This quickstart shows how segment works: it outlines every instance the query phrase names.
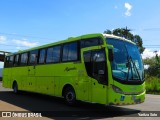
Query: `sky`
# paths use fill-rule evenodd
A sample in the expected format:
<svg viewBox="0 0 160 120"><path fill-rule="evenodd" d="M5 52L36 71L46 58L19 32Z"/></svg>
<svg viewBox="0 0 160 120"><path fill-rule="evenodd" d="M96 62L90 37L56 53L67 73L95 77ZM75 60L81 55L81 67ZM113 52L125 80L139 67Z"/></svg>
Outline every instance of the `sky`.
<svg viewBox="0 0 160 120"><path fill-rule="evenodd" d="M33 47L57 41L66 39L69 37L74 37L79 36L84 34L95 33L103 33L107 29L112 30L118 28L123 28L127 27L133 31L131 31L135 36L136 34L140 35L143 41L143 46L146 48L142 56L143 58L155 56L153 51L157 50L160 56L160 9L160 0L0 0L0 51L15 52L19 50L27 49ZM3 68L3 63L0 63L0 68Z"/></svg>

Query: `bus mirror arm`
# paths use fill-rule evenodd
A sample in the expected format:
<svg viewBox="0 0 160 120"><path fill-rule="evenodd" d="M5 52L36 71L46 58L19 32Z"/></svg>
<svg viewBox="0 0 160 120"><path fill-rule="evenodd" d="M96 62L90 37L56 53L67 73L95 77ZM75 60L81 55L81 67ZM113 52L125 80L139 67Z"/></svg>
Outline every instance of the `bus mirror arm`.
<svg viewBox="0 0 160 120"><path fill-rule="evenodd" d="M113 49L109 48L108 51L108 53L109 61L112 62L114 58Z"/></svg>
<svg viewBox="0 0 160 120"><path fill-rule="evenodd" d="M112 45L107 45L108 49L108 57L110 62L112 62L114 58L114 46Z"/></svg>

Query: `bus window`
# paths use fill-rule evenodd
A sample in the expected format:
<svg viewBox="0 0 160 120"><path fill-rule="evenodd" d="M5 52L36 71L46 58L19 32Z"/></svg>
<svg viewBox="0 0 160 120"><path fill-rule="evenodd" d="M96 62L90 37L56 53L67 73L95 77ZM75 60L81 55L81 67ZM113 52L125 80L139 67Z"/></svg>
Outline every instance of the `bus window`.
<svg viewBox="0 0 160 120"><path fill-rule="evenodd" d="M47 49L47 54L46 63L56 63L60 61L60 56L61 46L55 46Z"/></svg>
<svg viewBox="0 0 160 120"><path fill-rule="evenodd" d="M94 51L90 51L84 52L84 58L85 66L88 76L89 76L95 79L100 83L105 84L107 84L107 79L106 79L108 75L107 73L106 66L105 51L103 50L92 50Z"/></svg>
<svg viewBox="0 0 160 120"><path fill-rule="evenodd" d="M93 71L94 75L99 75L99 71L104 71L105 74L105 70L106 66L105 64L106 62L105 58L105 54L104 50L98 50L100 51L96 50L98 51L92 51L92 57L93 67Z"/></svg>
<svg viewBox="0 0 160 120"><path fill-rule="evenodd" d="M37 63L41 64L45 63L45 61L46 49L41 49L39 55L39 62Z"/></svg>
<svg viewBox="0 0 160 120"><path fill-rule="evenodd" d="M15 57L11 56L10 55L9 62L9 67L12 67L13 65L13 61L14 59L13 58Z"/></svg>
<svg viewBox="0 0 160 120"><path fill-rule="evenodd" d="M61 46L55 46L57 47L53 47L53 62L59 62L60 60L60 56Z"/></svg>
<svg viewBox="0 0 160 120"><path fill-rule="evenodd" d="M77 46L77 42L71 42L73 43L68 43L63 46L63 56L62 61L65 61L63 62L68 61L73 61L78 60L78 53Z"/></svg>
<svg viewBox="0 0 160 120"><path fill-rule="evenodd" d="M86 69L88 76L92 77L93 70L93 66L91 62L91 51L88 51L84 53L84 60Z"/></svg>
<svg viewBox="0 0 160 120"><path fill-rule="evenodd" d="M18 66L19 64L19 55L15 55L15 56L14 60L15 58L14 62L14 66Z"/></svg>
<svg viewBox="0 0 160 120"><path fill-rule="evenodd" d="M37 62L38 50L35 50L30 52L29 60L29 64L32 65L36 64Z"/></svg>
<svg viewBox="0 0 160 120"><path fill-rule="evenodd" d="M99 38L91 38L87 39L81 40L81 48L83 48L93 46L101 45L103 43L101 39Z"/></svg>
<svg viewBox="0 0 160 120"><path fill-rule="evenodd" d="M6 67L4 68L9 67L9 56L7 56L5 60L5 61L4 67Z"/></svg>
<svg viewBox="0 0 160 120"><path fill-rule="evenodd" d="M28 53L22 53L21 55L21 59L20 64L23 65L27 65L28 57Z"/></svg>

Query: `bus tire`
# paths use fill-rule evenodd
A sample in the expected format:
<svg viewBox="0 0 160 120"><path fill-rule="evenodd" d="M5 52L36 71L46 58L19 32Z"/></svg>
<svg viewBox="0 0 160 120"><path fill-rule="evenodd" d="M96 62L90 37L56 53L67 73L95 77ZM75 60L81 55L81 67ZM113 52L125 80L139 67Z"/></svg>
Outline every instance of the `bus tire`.
<svg viewBox="0 0 160 120"><path fill-rule="evenodd" d="M14 82L13 85L13 91L16 95L18 92L18 87L17 82Z"/></svg>
<svg viewBox="0 0 160 120"><path fill-rule="evenodd" d="M65 88L64 94L64 98L66 103L67 104L71 106L75 105L76 101L76 95L74 89L72 87L69 87Z"/></svg>

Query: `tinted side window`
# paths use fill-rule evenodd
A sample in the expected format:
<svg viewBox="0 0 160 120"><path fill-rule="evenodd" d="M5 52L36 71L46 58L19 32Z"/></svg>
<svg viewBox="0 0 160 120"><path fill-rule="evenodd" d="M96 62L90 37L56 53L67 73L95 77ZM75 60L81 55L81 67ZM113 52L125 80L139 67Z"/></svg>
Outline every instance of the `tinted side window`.
<svg viewBox="0 0 160 120"><path fill-rule="evenodd" d="M29 64L31 64L32 65L37 63L38 51L39 50L35 50L30 52L29 60Z"/></svg>
<svg viewBox="0 0 160 120"><path fill-rule="evenodd" d="M15 55L15 56L14 60L15 58L14 62L14 66L18 66L19 64L19 55Z"/></svg>
<svg viewBox="0 0 160 120"><path fill-rule="evenodd" d="M47 49L47 54L46 63L52 63L55 62L53 63L58 62L60 61L60 56L61 46L55 46Z"/></svg>
<svg viewBox="0 0 160 120"><path fill-rule="evenodd" d="M93 70L93 66L91 60L91 51L86 51L88 52L84 52L84 60L86 69L88 76L92 77Z"/></svg>
<svg viewBox="0 0 160 120"><path fill-rule="evenodd" d="M53 62L59 62L60 60L60 58L61 46L55 46L57 47L53 47Z"/></svg>
<svg viewBox="0 0 160 120"><path fill-rule="evenodd" d="M9 61L9 67L12 67L13 66L14 56L10 56Z"/></svg>
<svg viewBox="0 0 160 120"><path fill-rule="evenodd" d="M106 68L106 61L105 52L102 48L102 50L96 50L84 52L84 58L85 66L88 76L89 76L97 80L99 83L104 84L108 84L108 80L107 82L108 76L108 72Z"/></svg>
<svg viewBox="0 0 160 120"><path fill-rule="evenodd" d="M28 59L28 53L25 53L21 54L21 59L20 64L23 65L27 65Z"/></svg>
<svg viewBox="0 0 160 120"><path fill-rule="evenodd" d="M39 55L39 62L37 63L43 64L41 63L45 63L45 59L46 51L45 49L41 49Z"/></svg>
<svg viewBox="0 0 160 120"><path fill-rule="evenodd" d="M72 42L74 43L69 43L64 45L63 48L63 56L62 61L73 61L78 60L78 55L77 46L77 42Z"/></svg>
<svg viewBox="0 0 160 120"><path fill-rule="evenodd" d="M5 62L5 67L9 67L9 57L10 56L6 57Z"/></svg>
<svg viewBox="0 0 160 120"><path fill-rule="evenodd" d="M102 45L103 43L101 38L88 38L90 39L85 39L81 40L81 48L83 48L93 46Z"/></svg>
<svg viewBox="0 0 160 120"><path fill-rule="evenodd" d="M105 57L105 53L104 50L100 50L98 51L92 51L92 61L94 64L94 69L93 73L98 75L98 71L101 70L105 71L105 66L106 62L104 61L106 61Z"/></svg>

